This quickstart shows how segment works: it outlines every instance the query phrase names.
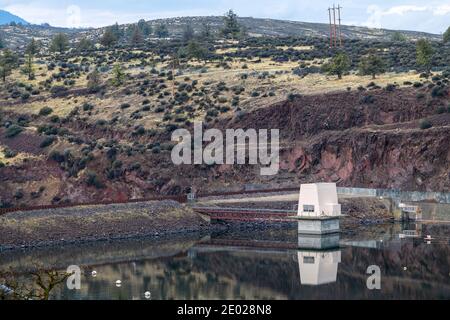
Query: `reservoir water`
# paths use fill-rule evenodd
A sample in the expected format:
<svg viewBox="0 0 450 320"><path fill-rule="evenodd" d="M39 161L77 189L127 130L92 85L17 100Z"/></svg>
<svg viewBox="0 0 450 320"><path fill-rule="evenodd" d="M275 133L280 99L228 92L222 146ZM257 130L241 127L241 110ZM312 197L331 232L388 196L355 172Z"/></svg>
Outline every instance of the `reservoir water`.
<svg viewBox="0 0 450 320"><path fill-rule="evenodd" d="M329 242L320 250L306 249L304 239L299 239L295 226L255 230L249 229L222 232L209 235L193 235L181 238L162 240L132 240L81 245L0 253L0 270L10 269L22 274L21 281L32 281L28 273L35 265L51 269L65 270L69 265L79 265L82 271L80 290L68 290L65 284L58 287L51 294L51 299L104 299L108 300L131 299L149 300L172 299L386 299L450 299L450 246L449 237L450 225L446 224L389 224L356 228L342 233L330 242L337 241L337 246ZM381 288L370 290L367 285L370 275L367 271L370 266L379 267Z"/></svg>

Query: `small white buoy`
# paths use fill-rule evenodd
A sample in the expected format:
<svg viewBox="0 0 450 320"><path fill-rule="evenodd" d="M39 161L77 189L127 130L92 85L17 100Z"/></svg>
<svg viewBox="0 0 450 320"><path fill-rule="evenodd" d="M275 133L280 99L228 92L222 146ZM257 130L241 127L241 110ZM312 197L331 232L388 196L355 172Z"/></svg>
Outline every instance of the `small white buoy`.
<svg viewBox="0 0 450 320"><path fill-rule="evenodd" d="M151 292L147 291L147 293L146 291L144 295L146 299L150 299L151 297Z"/></svg>
<svg viewBox="0 0 450 320"><path fill-rule="evenodd" d="M96 277L97 275L97 271L93 270L95 271L91 271L93 272L91 273L92 277Z"/></svg>
<svg viewBox="0 0 450 320"><path fill-rule="evenodd" d="M122 281L121 280L117 280L116 283L116 287L121 287L122 283Z"/></svg>

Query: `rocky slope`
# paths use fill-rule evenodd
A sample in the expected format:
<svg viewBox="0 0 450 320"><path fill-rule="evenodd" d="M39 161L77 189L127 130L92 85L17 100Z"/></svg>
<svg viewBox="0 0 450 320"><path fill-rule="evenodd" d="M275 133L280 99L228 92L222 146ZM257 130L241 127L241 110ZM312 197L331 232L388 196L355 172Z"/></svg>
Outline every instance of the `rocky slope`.
<svg viewBox="0 0 450 320"><path fill-rule="evenodd" d="M0 129L0 143L13 151L33 155L24 161L0 169L0 194L3 205L32 205L70 202L74 203L142 198L157 194L179 194L185 192L191 187L198 191L209 192L219 190L239 190L248 184L263 184L268 187L297 186L303 182L334 181L340 186L387 188L398 188L403 190L434 191L450 191L450 115L447 111L449 102L448 92L439 97L431 97L431 89L402 88L391 91L384 89L365 91L357 90L318 95L301 96L251 111L241 113L217 122L213 126L221 130L229 128L280 129L281 141L281 165L279 173L274 176L260 176L258 166L200 165L173 165L170 151L152 152L124 152L113 159L122 161L123 174L112 179L108 178L113 162L108 144L93 151L91 160L84 170L71 174L73 168L77 166L77 151L73 151L64 162L58 163L48 155L52 150L68 148L63 145L48 149L37 148L43 138L36 132L30 129L13 138L5 138L5 129ZM88 138L98 142L119 139L137 145L150 145L156 141L170 141L170 133L166 132L159 136L151 137L145 136L137 137L110 127L98 128L78 120L61 123L60 127L80 139ZM432 128L422 129L421 122L428 121ZM97 178L92 181L91 172L97 173ZM66 146L74 148L74 144Z"/></svg>

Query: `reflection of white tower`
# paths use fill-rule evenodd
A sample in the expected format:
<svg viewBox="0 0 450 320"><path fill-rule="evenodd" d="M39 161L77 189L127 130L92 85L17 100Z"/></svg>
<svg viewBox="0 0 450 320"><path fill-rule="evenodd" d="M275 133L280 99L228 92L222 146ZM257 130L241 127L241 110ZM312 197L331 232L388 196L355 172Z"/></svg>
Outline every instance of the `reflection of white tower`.
<svg viewBox="0 0 450 320"><path fill-rule="evenodd" d="M338 265L341 261L341 250L337 251L318 252L310 251L298 251L298 259L300 274L301 285L319 285L337 282L337 277Z"/></svg>

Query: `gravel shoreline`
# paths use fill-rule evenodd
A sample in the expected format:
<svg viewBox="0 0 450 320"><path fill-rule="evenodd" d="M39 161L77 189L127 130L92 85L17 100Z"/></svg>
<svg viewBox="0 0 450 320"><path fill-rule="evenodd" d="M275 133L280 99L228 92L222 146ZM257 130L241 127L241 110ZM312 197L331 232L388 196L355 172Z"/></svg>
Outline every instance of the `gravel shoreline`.
<svg viewBox="0 0 450 320"><path fill-rule="evenodd" d="M136 238L153 238L157 239L176 235L208 232L212 229L209 222L190 208L175 201L152 201L152 202L95 206L85 206L69 208L10 213L0 217L0 251L56 246L68 244L78 244L96 241L107 241Z"/></svg>

